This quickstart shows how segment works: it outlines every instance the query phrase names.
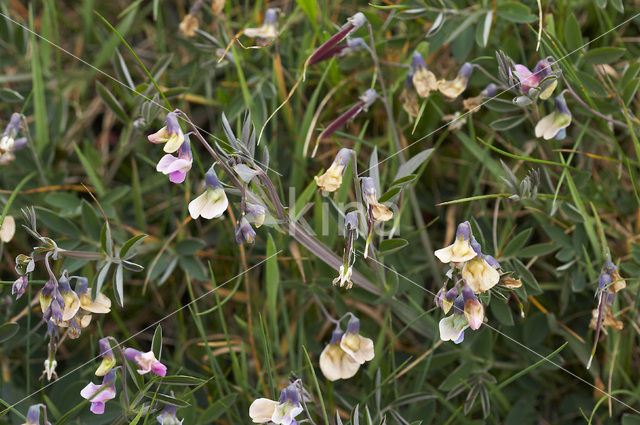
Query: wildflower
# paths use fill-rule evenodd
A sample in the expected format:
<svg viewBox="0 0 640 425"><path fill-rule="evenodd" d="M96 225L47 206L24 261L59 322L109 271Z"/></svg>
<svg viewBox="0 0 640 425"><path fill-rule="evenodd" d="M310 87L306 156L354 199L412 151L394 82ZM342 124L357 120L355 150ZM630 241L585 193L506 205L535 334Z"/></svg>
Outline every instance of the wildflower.
<svg viewBox="0 0 640 425"><path fill-rule="evenodd" d="M2 223L2 225L0 228L0 241L5 243L10 242L13 237L15 233L15 221L13 217L9 215L7 215Z"/></svg>
<svg viewBox="0 0 640 425"><path fill-rule="evenodd" d="M57 378L57 374L55 370L57 366L57 362L54 358L49 358L44 361L44 367L43 376L46 376L48 381L52 380L52 376Z"/></svg>
<svg viewBox="0 0 640 425"><path fill-rule="evenodd" d="M225 5L225 0L212 0L211 6L211 10L214 15L218 15L222 13Z"/></svg>
<svg viewBox="0 0 640 425"><path fill-rule="evenodd" d="M166 117L166 124L157 132L148 136L148 140L153 143L157 144L161 143L165 144L163 150L167 153L172 153L178 150L183 144L185 137L183 132L179 124L177 114L173 112L169 112Z"/></svg>
<svg viewBox="0 0 640 425"><path fill-rule="evenodd" d="M174 183L182 183L185 179L187 173L192 167L193 158L190 146L188 135L184 135L184 141L178 151L178 157L168 154L164 155L157 164L156 170L166 175L170 175L170 181Z"/></svg>
<svg viewBox="0 0 640 425"><path fill-rule="evenodd" d="M205 175L205 179L207 188L204 193L191 201L188 207L191 217L195 219L201 216L206 219L210 219L220 217L228 207L228 201L225 192L212 166Z"/></svg>
<svg viewBox="0 0 640 425"><path fill-rule="evenodd" d="M464 330L470 326L465 316L455 311L453 314L440 320L439 325L440 339L443 341L452 341L457 344L461 343L464 339Z"/></svg>
<svg viewBox="0 0 640 425"><path fill-rule="evenodd" d="M5 165L13 161L15 158L14 152L26 146L28 140L24 137L16 138L20 129L21 122L23 118L23 115L18 113L13 113L8 124L0 137L0 165Z"/></svg>
<svg viewBox="0 0 640 425"><path fill-rule="evenodd" d="M496 84L491 83L482 90L478 96L468 98L463 100L463 106L465 110L473 112L482 105L485 98L490 98L495 96L498 88Z"/></svg>
<svg viewBox="0 0 640 425"><path fill-rule="evenodd" d="M362 26L366 22L366 18L363 13L359 12L347 19L347 23L343 26L339 32L335 34L326 41L311 55L307 61L308 66L309 65L328 59L335 46Z"/></svg>
<svg viewBox="0 0 640 425"><path fill-rule="evenodd" d="M20 298L25 292L27 288L28 284L28 279L26 275L22 276L21 276L13 283L12 288L12 295L16 295L16 300Z"/></svg>
<svg viewBox="0 0 640 425"><path fill-rule="evenodd" d="M466 88L470 77L473 71L473 65L467 62L463 64L456 77L452 80L439 80L437 84L438 86L438 90L446 97L453 99L457 98Z"/></svg>
<svg viewBox="0 0 640 425"><path fill-rule="evenodd" d="M35 263L32 257L23 254L19 254L15 260L15 268L16 272L20 275L24 275L31 272L35 269Z"/></svg>
<svg viewBox="0 0 640 425"><path fill-rule="evenodd" d="M412 82L419 97L425 98L429 96L431 91L434 91L438 89L438 82L433 72L427 69L427 67L423 57L419 52L415 51L412 57L412 63L413 73Z"/></svg>
<svg viewBox="0 0 640 425"><path fill-rule="evenodd" d="M557 80L551 70L551 66L548 59L542 59L537 63L532 73L526 66L519 64L515 64L514 67L515 72L519 80L522 93L531 97L538 97L544 100L549 98L557 85Z"/></svg>
<svg viewBox="0 0 640 425"><path fill-rule="evenodd" d="M102 356L102 361L95 373L96 376L103 376L113 369L116 363L116 360L112 349L109 343L109 339L106 337L99 340L100 355Z"/></svg>
<svg viewBox="0 0 640 425"><path fill-rule="evenodd" d="M88 288L88 279L83 277L76 277L77 281L75 291L78 295L80 299L80 307L84 310L88 312L102 314L110 313L111 300L101 292L97 293L94 301L91 297L91 288Z"/></svg>
<svg viewBox="0 0 640 425"><path fill-rule="evenodd" d="M351 265L345 267L345 265L341 265L339 269L339 276L333 279L332 283L334 286L338 283L340 287L344 287L346 284L346 289L350 289L352 286L351 278L353 270Z"/></svg>
<svg viewBox="0 0 640 425"><path fill-rule="evenodd" d="M320 356L319 362L320 368L323 374L328 380L333 381L341 379L347 379L353 377L358 371L360 364L344 351L340 346L341 340L344 334L339 325L334 331L330 342L323 350Z"/></svg>
<svg viewBox="0 0 640 425"><path fill-rule="evenodd" d="M469 325L472 330L477 330L481 325L483 321L484 317L484 309L477 297L469 286L465 284L465 286L462 290L462 294L464 302L464 315Z"/></svg>
<svg viewBox="0 0 640 425"><path fill-rule="evenodd" d="M500 278L500 274L497 269L488 262L484 256L482 257L477 257L467 261L462 270L462 276L474 293L481 293L489 290L499 282Z"/></svg>
<svg viewBox="0 0 640 425"><path fill-rule="evenodd" d="M105 409L105 403L110 400L116 397L115 380L115 370L112 370L103 377L102 385L97 385L91 382L85 386L80 393L82 397L90 401L91 402L91 406L90 410L95 414L103 414Z"/></svg>
<svg viewBox="0 0 640 425"><path fill-rule="evenodd" d="M419 111L419 107L417 94L413 86L413 70L411 69L407 75L404 86L399 98L403 108L407 114L411 117L417 117Z"/></svg>
<svg viewBox="0 0 640 425"><path fill-rule="evenodd" d="M436 296L436 304L442 309L445 314L447 314L453 305L455 300L458 295L458 291L456 287L454 287L447 291L443 286Z"/></svg>
<svg viewBox="0 0 640 425"><path fill-rule="evenodd" d="M51 425L46 419L46 406L42 404L36 404L29 407L26 418L26 422L21 425L40 425L40 409L42 408L45 412L45 425Z"/></svg>
<svg viewBox="0 0 640 425"><path fill-rule="evenodd" d="M564 139L566 136L566 129L570 124L572 119L572 115L565 101L562 93L554 99L555 109L552 113L544 117L536 124L535 131L536 137L542 137L546 140L553 138L560 140Z"/></svg>
<svg viewBox="0 0 640 425"><path fill-rule="evenodd" d="M181 33L187 37L194 37L195 33L199 26L198 19L191 13L187 13L179 25L179 29L180 33Z"/></svg>
<svg viewBox="0 0 640 425"><path fill-rule="evenodd" d="M266 209L264 206L257 204L247 203L245 211L245 216L248 220L254 224L256 228L259 228L264 222L266 215Z"/></svg>
<svg viewBox="0 0 640 425"><path fill-rule="evenodd" d="M335 157L332 164L326 172L320 176L315 176L314 178L316 183L321 190L329 192L335 192L340 186L347 166L350 160L350 158L353 152L351 149L343 148L338 151Z"/></svg>
<svg viewBox="0 0 640 425"><path fill-rule="evenodd" d="M295 417L303 411L299 398L298 390L293 382L283 389L281 393L279 402L264 398L255 399L249 408L249 414L254 423L261 423L272 422L275 424L287 425L296 424Z"/></svg>
<svg viewBox="0 0 640 425"><path fill-rule="evenodd" d="M179 421L176 415L177 413L177 407L172 405L165 405L165 406L161 413L156 418L160 425L181 425L184 419L180 420Z"/></svg>
<svg viewBox="0 0 640 425"><path fill-rule="evenodd" d="M61 276L58 280L58 289L59 293L62 297L64 303L62 320L67 321L74 317L78 311L80 307L80 301L78 295L71 289L67 270L64 270Z"/></svg>
<svg viewBox="0 0 640 425"><path fill-rule="evenodd" d="M321 140L330 136L347 122L356 117L362 110L366 111L375 101L378 97L377 92L373 89L368 89L365 93L360 96L359 101L336 119L318 136L318 140Z"/></svg>
<svg viewBox="0 0 640 425"><path fill-rule="evenodd" d="M372 215L373 220L383 222L390 220L393 216L393 212L386 206L378 202L378 200L375 185L373 179L369 177L364 177L361 182L362 188L362 194L366 204Z"/></svg>
<svg viewBox="0 0 640 425"><path fill-rule="evenodd" d="M469 221L464 222L459 224L456 233L456 238L452 245L435 251L435 256L443 263L463 263L477 256L477 254L471 246L472 233Z"/></svg>
<svg viewBox="0 0 640 425"><path fill-rule="evenodd" d="M256 232L251 226L248 220L244 216L238 221L235 233L236 241L238 244L247 243L253 244L255 240Z"/></svg>
<svg viewBox="0 0 640 425"><path fill-rule="evenodd" d="M356 362L361 365L374 358L374 347L373 342L371 339L364 337L359 334L360 327L360 323L359 319L352 315L348 323L346 331L342 337L340 343L340 348Z"/></svg>
<svg viewBox="0 0 640 425"><path fill-rule="evenodd" d="M244 31L244 35L251 37L258 38L263 41L269 41L275 39L278 35L278 31L276 26L277 20L277 12L280 10L277 8L268 8L265 14L262 26L258 28L246 28Z"/></svg>
<svg viewBox="0 0 640 425"><path fill-rule="evenodd" d="M136 363L139 368L141 368L136 371L141 375L151 372L159 376L164 377L166 374L166 366L157 360L153 352L151 351L145 353L131 348L126 348L124 352L126 358Z"/></svg>

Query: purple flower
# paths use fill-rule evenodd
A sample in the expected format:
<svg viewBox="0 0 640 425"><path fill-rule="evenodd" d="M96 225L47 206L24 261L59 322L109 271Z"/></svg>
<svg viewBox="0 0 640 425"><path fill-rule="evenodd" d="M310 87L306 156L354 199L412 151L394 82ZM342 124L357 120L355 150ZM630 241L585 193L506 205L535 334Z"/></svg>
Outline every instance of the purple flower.
<svg viewBox="0 0 640 425"><path fill-rule="evenodd" d="M256 233L249 222L244 216L238 222L236 227L235 234L236 241L238 244L247 243L253 244L255 240Z"/></svg>
<svg viewBox="0 0 640 425"><path fill-rule="evenodd" d="M250 222L253 222L257 229L263 224L266 216L266 209L264 206L257 204L247 203L245 210L245 215Z"/></svg>
<svg viewBox="0 0 640 425"><path fill-rule="evenodd" d="M348 23L343 26L339 32L335 34L326 41L311 55L307 61L308 65L313 64L328 59L334 51L335 46L343 40L350 34L354 32L366 22L366 18L363 13L359 12L347 19Z"/></svg>
<svg viewBox="0 0 640 425"><path fill-rule="evenodd" d="M183 423L183 419L179 421L176 415L177 413L177 407L172 405L165 405L165 406L161 413L156 418L160 425L180 425Z"/></svg>
<svg viewBox="0 0 640 425"><path fill-rule="evenodd" d="M166 175L170 175L170 181L174 183L182 183L185 179L187 173L192 167L193 158L190 146L188 135L185 135L184 141L178 151L178 156L176 156L169 154L164 155L157 164L156 170Z"/></svg>
<svg viewBox="0 0 640 425"><path fill-rule="evenodd" d="M378 96L374 89L369 89L359 98L359 102L354 105L336 119L322 132L318 138L319 141L330 136L336 131L350 120L356 117L361 111L366 110L374 103Z"/></svg>
<svg viewBox="0 0 640 425"><path fill-rule="evenodd" d="M142 375L151 372L159 376L164 377L167 369L165 365L158 361L152 351L144 353L132 348L127 348L124 353L126 358L136 363L139 368L137 372Z"/></svg>
<svg viewBox="0 0 640 425"><path fill-rule="evenodd" d="M51 425L46 419L46 406L43 404L36 404L29 407L26 418L26 422L21 425L40 425L40 408L44 409L45 413L45 425Z"/></svg>
<svg viewBox="0 0 640 425"><path fill-rule="evenodd" d="M90 401L91 402L91 406L90 410L95 414L103 414L105 409L105 403L110 400L116 397L115 380L115 370L112 370L105 375L101 385L97 385L91 382L85 386L80 393L82 397Z"/></svg>
<svg viewBox="0 0 640 425"><path fill-rule="evenodd" d="M16 299L19 299L25 292L27 288L28 284L28 279L26 275L19 277L14 283L12 287L12 295L16 295Z"/></svg>

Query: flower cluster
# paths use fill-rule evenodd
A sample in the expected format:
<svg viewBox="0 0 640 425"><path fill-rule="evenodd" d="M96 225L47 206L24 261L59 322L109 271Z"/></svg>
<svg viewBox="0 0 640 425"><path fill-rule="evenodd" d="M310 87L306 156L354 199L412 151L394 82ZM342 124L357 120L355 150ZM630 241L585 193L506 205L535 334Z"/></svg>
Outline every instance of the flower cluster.
<svg viewBox="0 0 640 425"><path fill-rule="evenodd" d="M451 340L458 344L464 340L464 330L469 327L474 330L478 329L482 324L484 319L484 308L477 295L490 290L500 281L500 264L491 256L483 253L480 245L473 236L470 223L466 221L458 225L455 241L450 245L435 252L435 256L442 262L451 266L447 276L455 281L454 287L447 289L447 281L435 296L435 303L447 314L453 306L453 313L439 322L440 338L445 341Z"/></svg>
<svg viewBox="0 0 640 425"><path fill-rule="evenodd" d="M330 342L322 351L319 362L322 373L329 381L335 381L341 379L347 379L353 377L364 363L374 358L374 345L372 340L360 335L360 321L356 316L352 315L347 325L346 331L343 331L338 322L336 328L333 332Z"/></svg>
<svg viewBox="0 0 640 425"><path fill-rule="evenodd" d="M26 137L16 138L21 129L21 123L24 117L21 113L13 113L8 124L0 137L0 165L6 165L12 162L15 158L14 152L18 151L26 146L28 141Z"/></svg>

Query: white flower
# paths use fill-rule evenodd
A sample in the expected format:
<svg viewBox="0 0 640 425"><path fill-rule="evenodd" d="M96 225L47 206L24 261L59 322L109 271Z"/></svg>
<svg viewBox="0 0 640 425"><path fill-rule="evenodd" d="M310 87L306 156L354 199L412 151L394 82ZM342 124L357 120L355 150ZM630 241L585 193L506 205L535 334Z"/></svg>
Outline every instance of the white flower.
<svg viewBox="0 0 640 425"><path fill-rule="evenodd" d="M347 330L340 340L340 348L356 362L361 365L373 359L375 354L373 341L371 339L364 337L359 334L359 319L352 316L347 326Z"/></svg>
<svg viewBox="0 0 640 425"><path fill-rule="evenodd" d="M6 243L10 241L13 237L15 233L15 221L13 217L9 215L7 215L4 220L0 229L0 240Z"/></svg>
<svg viewBox="0 0 640 425"><path fill-rule="evenodd" d="M435 251L435 256L443 263L462 263L471 259L477 256L477 254L471 245L471 228L469 222L467 221L458 225L455 241L450 245L444 248Z"/></svg>
<svg viewBox="0 0 640 425"><path fill-rule="evenodd" d="M228 200L224 190L215 173L212 166L205 175L207 186L207 188L205 192L190 202L188 207L190 214L193 219L196 219L201 216L206 219L210 219L220 217L228 207Z"/></svg>
<svg viewBox="0 0 640 425"><path fill-rule="evenodd" d="M325 347L320 356L319 362L320 368L323 374L328 380L333 381L341 379L347 379L353 377L359 369L360 364L356 361L339 346L343 335L342 330L338 328L333 332L331 342Z"/></svg>
<svg viewBox="0 0 640 425"><path fill-rule="evenodd" d="M489 290L499 282L500 274L497 269L493 267L483 258L478 257L468 261L464 266L462 270L462 276L474 293L481 293Z"/></svg>
<svg viewBox="0 0 640 425"><path fill-rule="evenodd" d="M455 313L440 320L439 324L440 338L443 341L452 341L457 344L461 343L464 339L464 331L469 325L466 319L462 314Z"/></svg>
<svg viewBox="0 0 640 425"><path fill-rule="evenodd" d="M276 424L286 425L290 425L295 422L295 417L303 411L299 398L298 390L293 382L281 391L280 400L279 402L264 398L255 399L249 409L249 414L254 423L263 423L272 422Z"/></svg>
<svg viewBox="0 0 640 425"><path fill-rule="evenodd" d="M555 111L544 117L536 124L535 131L536 137L541 137L547 140L554 138L559 140L564 138L566 135L566 128L571 124L572 116L570 111L567 106L562 93L555 98Z"/></svg>

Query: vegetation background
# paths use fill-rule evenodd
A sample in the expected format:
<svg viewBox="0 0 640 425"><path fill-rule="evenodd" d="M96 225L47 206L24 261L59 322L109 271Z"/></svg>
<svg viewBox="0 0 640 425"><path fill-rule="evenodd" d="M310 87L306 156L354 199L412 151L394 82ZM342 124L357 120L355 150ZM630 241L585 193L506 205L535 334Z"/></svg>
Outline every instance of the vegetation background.
<svg viewBox="0 0 640 425"><path fill-rule="evenodd" d="M77 369L98 355L97 340L106 334L142 350L160 346L171 375L189 375L196 380L158 385L158 393L173 394L185 424L249 423L248 406L258 396L276 399L291 374L301 378L310 395L309 410L314 424L341 423L506 424L640 424L639 326L640 220L638 117L640 9L636 0L478 1L228 1L217 15L205 1L198 14L199 30L190 38L177 29L191 5L187 0L37 1L1 0L0 5L0 119L4 126L13 112L24 112L33 141L0 170L0 205L18 221L14 239L1 246L2 297L0 304L1 423L22 424L29 404L45 403L51 423L103 424L132 422L143 404L124 414L117 397L101 417L91 414L79 391L91 380L99 360ZM340 146L355 149L361 175L373 174L396 205L394 241L375 235L376 260L362 260L363 238L356 241L356 268L377 287L375 294L357 284L350 290L331 286L338 273L279 227L261 227L253 245L237 245L234 235L239 194L228 191L231 207L222 220L190 220L186 205L201 192L202 177L212 160L193 142L196 161L184 184L174 185L155 169L161 151L145 137L160 128L167 112L153 82L138 63L143 62L172 107L184 110L211 141L229 147L222 125L223 112L237 135L242 133L247 110L269 156L269 174L290 216L304 220L328 248L341 257L344 245L335 204L357 201L349 183L328 198L318 191L313 177L328 167ZM103 290L113 301L111 312L94 321L77 340L62 338L57 355L59 380L50 384L40 377L48 348L39 303L29 304L45 281L44 274L33 274L28 293L17 301L10 295L16 255L31 252L35 241L22 228L21 207L35 206L40 231L66 249L101 251L102 208L118 246L134 235L148 234L134 257L145 271L124 273L124 307L116 301L117 277L109 275ZM439 341L438 322L443 315L432 301L448 271L432 254L453 240L456 224L469 219L482 247L525 284L519 290L490 293L486 326L467 334L462 345ZM552 111L552 101L539 102L536 112L513 104L514 93L505 92L473 113L464 113L461 99L478 95L498 74L497 49L529 67L551 55L562 72L557 91L571 87L577 95L564 95L574 117L564 140L544 140L533 135L537 119ZM318 369L318 356L331 337L332 326L318 306L320 301L334 318L351 311L361 319L362 333L374 340L376 356L353 379L331 382ZM462 97L450 102L437 93L420 101L417 118L403 111L401 96L412 55L418 49L436 76L452 79L464 61L478 64ZM365 49L309 67L305 79L271 121L266 122L299 79L305 60L356 11L368 18L383 80L377 77L374 59ZM600 270L609 253L628 285L617 297L614 312L625 328L602 334L593 366L586 368L595 332L589 328ZM331 137L318 142L316 136L372 86L380 92L384 83L391 116L380 100ZM279 7L279 36L265 47L245 36L230 42L243 27L260 27L266 8ZM512 199L506 168L520 181L534 168L539 174L538 195ZM67 258L55 264L56 274L64 268L95 281L99 270L95 262ZM412 179L392 186L404 161L418 155ZM139 423L155 423L155 413L138 417ZM354 33L369 43L368 25ZM344 182L350 182L355 168L350 164ZM447 127L456 112L465 115Z"/></svg>

